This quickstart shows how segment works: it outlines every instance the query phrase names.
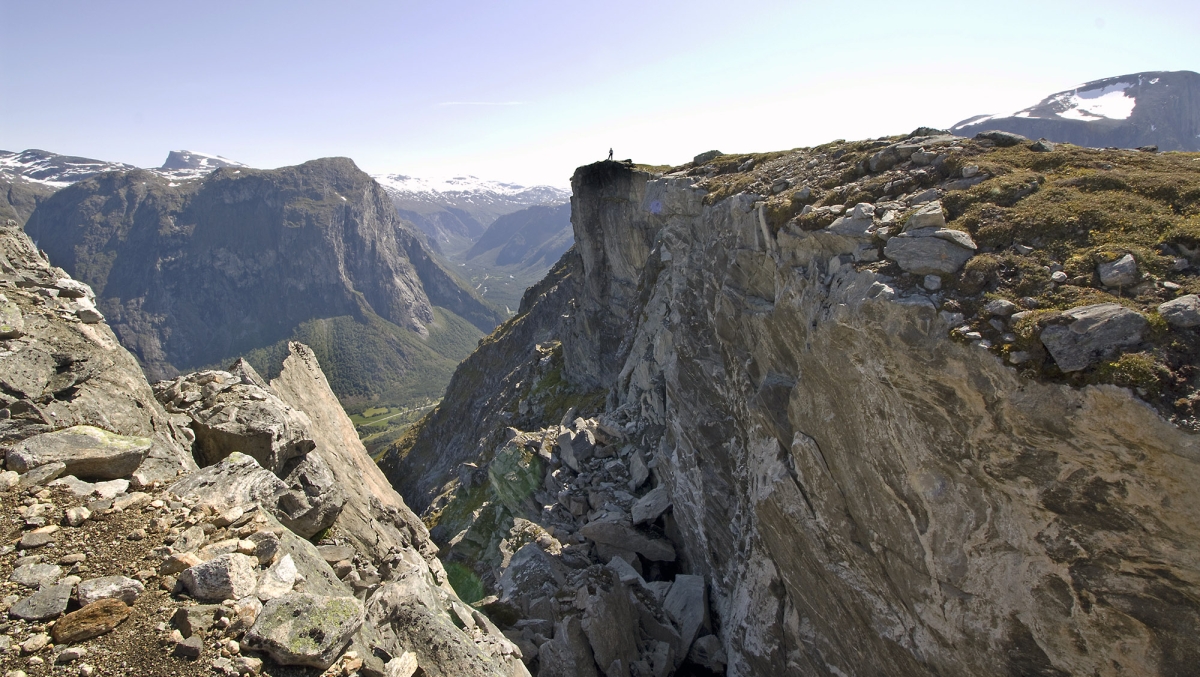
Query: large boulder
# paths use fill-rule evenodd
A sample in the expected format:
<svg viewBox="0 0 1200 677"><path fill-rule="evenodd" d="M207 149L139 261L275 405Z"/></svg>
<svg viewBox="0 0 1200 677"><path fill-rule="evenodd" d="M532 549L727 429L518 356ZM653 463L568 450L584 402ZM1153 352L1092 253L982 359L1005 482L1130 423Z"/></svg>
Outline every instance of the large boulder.
<svg viewBox="0 0 1200 677"><path fill-rule="evenodd" d="M679 629L681 640L680 656L686 655L700 628L708 625L707 589L703 577L699 576L681 574L676 577L663 603L664 609Z"/></svg>
<svg viewBox="0 0 1200 677"><path fill-rule="evenodd" d="M49 463L60 462L65 465L64 473L85 480L112 480L128 476L136 470L150 452L153 442L150 438L123 436L85 424L31 437L15 444L8 449L6 456L7 468L23 473Z"/></svg>
<svg viewBox="0 0 1200 677"><path fill-rule="evenodd" d="M581 625L591 647L596 662L609 677L626 674L631 663L639 659L638 634L636 630L638 623L638 615L630 601L627 589L614 577L612 588L597 586L597 593L588 597Z"/></svg>
<svg viewBox="0 0 1200 677"><path fill-rule="evenodd" d="M1158 312L1172 327L1185 328L1200 326L1200 298L1195 294L1188 294L1164 303L1158 306Z"/></svg>
<svg viewBox="0 0 1200 677"><path fill-rule="evenodd" d="M235 553L227 553L192 567L182 572L178 580L194 598L201 601L218 602L230 599L240 599L254 593L258 582L256 574L256 560L246 555Z"/></svg>
<svg viewBox="0 0 1200 677"><path fill-rule="evenodd" d="M675 549L668 540L650 537L636 529L625 519L606 517L587 523L578 532L596 543L610 546L626 551L631 551L641 555L651 561L673 562L676 558Z"/></svg>
<svg viewBox="0 0 1200 677"><path fill-rule="evenodd" d="M318 533L332 525L341 512L347 500L346 492L337 481L323 455L312 450L296 463L284 479L288 492L281 496L278 505L281 513L279 517L280 521L291 530L307 538Z"/></svg>
<svg viewBox="0 0 1200 677"><path fill-rule="evenodd" d="M914 230L910 230L888 240L884 250L885 257L894 261L905 271L918 275L954 274L973 256L977 248L973 240L965 232L942 228L919 228Z"/></svg>
<svg viewBox="0 0 1200 677"><path fill-rule="evenodd" d="M349 644L354 633L362 626L365 617L363 605L352 597L327 597L304 593L291 593L267 602L245 637L244 645L249 648L266 652L277 662L283 665L311 666L321 670L328 668Z"/></svg>
<svg viewBox="0 0 1200 677"><path fill-rule="evenodd" d="M577 616L568 616L557 624L553 639L543 644L539 649L540 668L537 677L597 677L594 656L590 643Z"/></svg>
<svg viewBox="0 0 1200 677"><path fill-rule="evenodd" d="M1063 372L1070 372L1084 369L1099 360L1110 357L1122 348L1139 344L1148 325L1147 320L1139 313L1114 303L1106 303L1079 307L1063 312L1062 316L1066 323L1049 326L1041 332L1040 339Z"/></svg>
<svg viewBox="0 0 1200 677"><path fill-rule="evenodd" d="M291 459L302 456L315 447L311 432L312 423L305 413L283 402L275 394L253 382L253 370L240 362L235 365L243 373L235 374L224 371L202 371L182 376L172 381L155 384L155 394L169 411L186 414L191 420L190 426L197 436L193 449L197 462L204 466L216 463L235 451L251 456L264 467L279 474Z"/></svg>

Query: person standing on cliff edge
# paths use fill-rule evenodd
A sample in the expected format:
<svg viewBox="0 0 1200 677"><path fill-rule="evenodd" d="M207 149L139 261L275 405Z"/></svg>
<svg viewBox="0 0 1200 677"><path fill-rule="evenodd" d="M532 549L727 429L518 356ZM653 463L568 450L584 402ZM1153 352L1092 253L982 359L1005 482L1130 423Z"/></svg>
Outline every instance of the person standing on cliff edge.
<svg viewBox="0 0 1200 677"><path fill-rule="evenodd" d="M608 153L608 161L612 161L613 159L613 150L611 147Z"/></svg>

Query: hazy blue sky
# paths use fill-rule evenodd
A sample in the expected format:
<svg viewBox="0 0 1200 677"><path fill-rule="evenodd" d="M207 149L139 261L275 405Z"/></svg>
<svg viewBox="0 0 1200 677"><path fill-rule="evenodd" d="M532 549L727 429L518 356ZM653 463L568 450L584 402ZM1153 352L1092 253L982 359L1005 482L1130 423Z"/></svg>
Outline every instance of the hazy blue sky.
<svg viewBox="0 0 1200 677"><path fill-rule="evenodd" d="M973 114L1011 112L1085 81L1144 70L1200 70L1200 2L849 2L698 1L679 2L281 2L73 2L0 0L0 148L13 151L30 147L156 167L172 148L215 153L265 168L331 155L350 156L365 170L435 176L471 174L493 179L565 185L574 168L608 153L650 163L681 163L702 150L763 151L905 132L920 125L947 126Z"/></svg>

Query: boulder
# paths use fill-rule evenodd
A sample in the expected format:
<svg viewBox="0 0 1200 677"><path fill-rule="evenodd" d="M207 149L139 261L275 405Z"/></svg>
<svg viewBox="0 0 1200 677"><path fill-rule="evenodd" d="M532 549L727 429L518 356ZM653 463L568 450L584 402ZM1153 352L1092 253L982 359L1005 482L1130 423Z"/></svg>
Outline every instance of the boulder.
<svg viewBox="0 0 1200 677"><path fill-rule="evenodd" d="M19 488L26 488L36 486L40 486L56 479L63 474L66 468L65 464L61 462L52 462L34 468L21 475L18 484Z"/></svg>
<svg viewBox="0 0 1200 677"><path fill-rule="evenodd" d="M947 223L945 216L943 207L940 201L934 201L928 203L921 207L908 218L905 223L905 230L913 230L921 228L944 228Z"/></svg>
<svg viewBox="0 0 1200 677"><path fill-rule="evenodd" d="M675 561L676 557L675 549L669 541L650 537L633 528L631 524L621 519L604 518L585 524L578 533L595 542L638 553L652 561Z"/></svg>
<svg viewBox="0 0 1200 677"><path fill-rule="evenodd" d="M77 589L77 596L81 606L86 606L102 599L117 599L128 605L132 606L136 600L144 591L144 586L140 581L123 576L109 576L81 581Z"/></svg>
<svg viewBox="0 0 1200 677"><path fill-rule="evenodd" d="M280 475L291 459L303 456L315 447L311 432L312 423L305 413L285 403L271 391L256 384L244 382L248 373L244 369L237 375L223 371L205 371L193 373L155 386L156 397L170 410L182 412L192 419L190 426L195 433L194 453L198 462L204 466L217 463L236 451L252 457L263 467Z"/></svg>
<svg viewBox="0 0 1200 677"><path fill-rule="evenodd" d="M717 674L724 674L727 658L719 638L710 634L695 640L688 654L688 660Z"/></svg>
<svg viewBox="0 0 1200 677"><path fill-rule="evenodd" d="M302 665L324 670L332 664L350 642L353 635L363 624L365 614L362 604L352 597L328 597L294 592L267 602L254 624L246 634L243 643L247 648L266 652L277 662L283 665Z"/></svg>
<svg viewBox="0 0 1200 677"><path fill-rule="evenodd" d="M1082 370L1099 360L1110 357L1120 349L1139 344L1148 325L1147 320L1139 313L1114 303L1106 303L1079 307L1066 311L1061 315L1068 323L1049 326L1041 332L1040 339L1062 371L1067 372Z"/></svg>
<svg viewBox="0 0 1200 677"><path fill-rule="evenodd" d="M500 578L501 602L507 604L519 607L523 613L528 613L530 601L543 597L553 596L564 584L565 578L557 562L546 554L536 543L527 543L514 554Z"/></svg>
<svg viewBox="0 0 1200 677"><path fill-rule="evenodd" d="M288 492L287 486L276 476L262 467L254 458L236 451L220 462L190 473L170 487L170 492L180 498L192 500L201 505L209 505L221 512L236 506L245 508L257 503L275 509L280 496Z"/></svg>
<svg viewBox="0 0 1200 677"><path fill-rule="evenodd" d="M8 613L15 618L31 621L42 621L54 618L62 614L66 610L74 586L70 584L47 585L31 596L20 600L11 606Z"/></svg>
<svg viewBox="0 0 1200 677"><path fill-rule="evenodd" d="M209 630L216 622L216 610L223 607L216 605L197 605L179 607L172 616L171 623L184 636L201 635Z"/></svg>
<svg viewBox="0 0 1200 677"><path fill-rule="evenodd" d="M23 586L34 588L45 586L57 581L61 576L63 571L61 567L56 565L39 563L34 562L23 564L14 568L10 576L9 580Z"/></svg>
<svg viewBox="0 0 1200 677"><path fill-rule="evenodd" d="M1098 264L1097 269L1101 283L1107 287L1114 288L1125 287L1137 283L1139 276L1137 262L1131 254L1126 254L1117 260L1112 262Z"/></svg>
<svg viewBox="0 0 1200 677"><path fill-rule="evenodd" d="M659 485L634 503L631 510L633 524L637 525L655 520L671 506L671 499L664 485Z"/></svg>
<svg viewBox="0 0 1200 677"><path fill-rule="evenodd" d="M557 624L553 639L542 644L539 650L540 668L537 677L598 677L592 648L577 616L568 616Z"/></svg>
<svg viewBox="0 0 1200 677"><path fill-rule="evenodd" d="M1188 294L1159 305L1158 312L1172 327L1185 328L1200 326L1200 297L1194 294Z"/></svg>
<svg viewBox="0 0 1200 677"><path fill-rule="evenodd" d="M285 555L273 565L262 573L254 594L263 602L280 597L290 592L296 583L298 571L291 555Z"/></svg>
<svg viewBox="0 0 1200 677"><path fill-rule="evenodd" d="M631 491L635 490L643 484L649 476L649 470L644 460L640 450L635 449L630 455L629 464L629 475L630 473L629 487Z"/></svg>
<svg viewBox="0 0 1200 677"><path fill-rule="evenodd" d="M917 275L942 274L954 274L974 255L976 247L969 235L961 231L946 229L930 229L926 228L903 233L888 240L884 248L884 254L887 258L897 262L903 270Z"/></svg>
<svg viewBox="0 0 1200 677"><path fill-rule="evenodd" d="M679 629L681 641L680 657L686 655L699 629L708 625L707 591L704 578L699 576L680 574L675 579L663 603L663 608Z"/></svg>
<svg viewBox="0 0 1200 677"><path fill-rule="evenodd" d="M696 165L702 165L709 162L714 159L724 154L718 150L710 150L694 156L693 163Z"/></svg>
<svg viewBox="0 0 1200 677"><path fill-rule="evenodd" d="M222 601L228 599L238 599L254 593L258 581L255 573L256 561L248 556L234 553L221 555L211 560L194 566L182 572L179 577L179 581L195 599L203 601Z"/></svg>
<svg viewBox="0 0 1200 677"><path fill-rule="evenodd" d="M1026 137L1018 134L997 130L988 130L977 133L975 139L992 141L996 146L1003 147L1009 147L1027 143L1031 140Z"/></svg>
<svg viewBox="0 0 1200 677"><path fill-rule="evenodd" d="M595 661L609 677L616 677L620 674L627 674L627 667L639 658L638 641L638 617L624 585L617 580L611 590L599 585L596 594L588 597L581 625L592 649ZM617 661L621 665L613 666Z"/></svg>
<svg viewBox="0 0 1200 677"><path fill-rule="evenodd" d="M88 604L58 620L51 631L55 644L68 644L80 642L108 633L129 616L130 608L123 602L118 599L103 599Z"/></svg>
<svg viewBox="0 0 1200 677"><path fill-rule="evenodd" d="M24 334L24 323L22 314L18 306L3 295L0 295L0 339L8 339L20 337Z"/></svg>
<svg viewBox="0 0 1200 677"><path fill-rule="evenodd" d="M81 425L30 437L14 445L7 451L6 462L8 468L21 472L58 461L65 465L63 472L84 480L111 480L129 475L135 471L149 453L153 441L147 438L122 436L91 426Z"/></svg>

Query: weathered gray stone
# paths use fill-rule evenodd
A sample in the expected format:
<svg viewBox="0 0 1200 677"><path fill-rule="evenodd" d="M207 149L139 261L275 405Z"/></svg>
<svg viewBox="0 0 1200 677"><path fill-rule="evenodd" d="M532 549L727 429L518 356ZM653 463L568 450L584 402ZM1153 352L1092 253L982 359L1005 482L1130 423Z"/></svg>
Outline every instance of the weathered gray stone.
<svg viewBox="0 0 1200 677"><path fill-rule="evenodd" d="M629 599L629 594L623 584L617 580L610 590L600 585L595 595L589 596L581 622L581 626L591 646L595 661L609 677L626 674L629 665L639 658L637 633L632 631L638 624L637 614ZM619 661L620 666L612 666Z"/></svg>
<svg viewBox="0 0 1200 677"><path fill-rule="evenodd" d="M339 485L322 455L315 450L307 453L283 481L290 491L279 498L277 516L286 527L306 538L310 537L331 526L342 510L347 500L346 493Z"/></svg>
<svg viewBox="0 0 1200 677"><path fill-rule="evenodd" d="M636 525L655 520L671 506L671 499L664 485L659 485L635 502L631 508L632 523Z"/></svg>
<svg viewBox="0 0 1200 677"><path fill-rule="evenodd" d="M63 571L61 567L56 565L39 563L28 563L15 567L10 576L9 580L24 586L36 588L55 582L61 577Z"/></svg>
<svg viewBox="0 0 1200 677"><path fill-rule="evenodd" d="M1099 360L1110 357L1122 348L1139 344L1148 325L1147 321L1141 314L1117 304L1108 303L1078 307L1064 312L1063 316L1069 324L1049 326L1041 332L1040 339L1049 351L1060 369L1064 372L1078 371L1087 367Z"/></svg>
<svg viewBox="0 0 1200 677"><path fill-rule="evenodd" d="M177 609L171 619L172 625L180 631L183 636L188 637L195 635L202 635L210 629L216 622L216 611L222 607L215 605L195 605L193 606L182 606Z"/></svg>
<svg viewBox="0 0 1200 677"><path fill-rule="evenodd" d="M269 566L278 558L281 547L279 537L271 531L259 531L248 536L247 539L254 544L253 556L258 560L260 566Z"/></svg>
<svg viewBox="0 0 1200 677"><path fill-rule="evenodd" d="M37 530L23 535L19 541L18 547L22 549L27 550L44 547L55 541L54 532Z"/></svg>
<svg viewBox="0 0 1200 677"><path fill-rule="evenodd" d="M629 487L631 491L638 489L649 478L649 470L647 466L640 450L635 449L630 455L629 464L629 472L630 476Z"/></svg>
<svg viewBox="0 0 1200 677"><path fill-rule="evenodd" d="M183 571L179 577L179 581L195 599L203 601L222 601L228 599L238 599L253 594L257 585L256 561L248 556L234 553L221 555Z"/></svg>
<svg viewBox="0 0 1200 677"><path fill-rule="evenodd" d="M36 593L17 602L9 610L10 615L24 620L35 621L42 621L55 618L64 613L70 600L71 594L74 586L67 584L59 584L44 587Z"/></svg>
<svg viewBox="0 0 1200 677"><path fill-rule="evenodd" d="M885 245L884 254L887 258L897 262L903 270L917 275L940 274L951 274L957 272L974 254L974 244L966 234L959 231L941 229L923 236L906 233L890 238Z"/></svg>
<svg viewBox="0 0 1200 677"><path fill-rule="evenodd" d="M298 571L291 555L284 555L273 565L262 573L254 594L263 602L280 597L290 592L296 583Z"/></svg>
<svg viewBox="0 0 1200 677"><path fill-rule="evenodd" d="M97 482L94 485L94 494L102 499L112 500L129 489L131 485L130 480L120 479Z"/></svg>
<svg viewBox="0 0 1200 677"><path fill-rule="evenodd" d="M24 332L24 323L22 314L19 307L14 303L8 300L4 295L0 295L0 339L7 339L20 337Z"/></svg>
<svg viewBox="0 0 1200 677"><path fill-rule="evenodd" d="M714 635L706 635L695 640L688 654L688 659L693 663L701 666L717 674L724 674L727 658L719 638Z"/></svg>
<svg viewBox="0 0 1200 677"><path fill-rule="evenodd" d="M36 467L20 476L18 486L24 488L43 485L57 478L63 474L66 468L65 464L61 462L52 462L47 464Z"/></svg>
<svg viewBox="0 0 1200 677"><path fill-rule="evenodd" d="M152 444L150 439L118 435L92 426L75 426L65 429L34 436L17 443L8 450L6 457L7 468L26 473L31 469L58 461L65 465L64 474L69 474L85 480L110 480L126 476L134 472L148 454Z"/></svg>
<svg viewBox="0 0 1200 677"><path fill-rule="evenodd" d="M1117 260L1112 262L1098 264L1097 269L1102 285L1112 288L1129 286L1137 282L1139 278L1138 268L1135 258L1130 254L1126 254Z"/></svg>
<svg viewBox="0 0 1200 677"><path fill-rule="evenodd" d="M1018 134L997 130L988 130L977 133L975 139L988 140L1001 147L1010 147L1030 142L1028 138Z"/></svg>
<svg viewBox="0 0 1200 677"><path fill-rule="evenodd" d="M718 150L711 150L695 155L692 162L696 165L702 165L724 154Z"/></svg>
<svg viewBox="0 0 1200 677"><path fill-rule="evenodd" d="M675 623L679 630L681 639L681 655L686 655L699 629L708 625L708 614L707 591L704 578L699 576L681 574L676 576L675 580L663 603L663 608Z"/></svg>
<svg viewBox="0 0 1200 677"><path fill-rule="evenodd" d="M109 576L81 581L78 586L77 594L80 605L85 606L101 599L118 599L131 607L144 590L144 585L139 581L123 576Z"/></svg>
<svg viewBox="0 0 1200 677"><path fill-rule="evenodd" d="M501 602L518 607L524 612L528 613L530 602L538 598L551 596L564 585L565 579L561 567L535 543L528 543L520 548L512 557L500 578Z"/></svg>
<svg viewBox="0 0 1200 677"><path fill-rule="evenodd" d="M923 228L945 228L947 222L945 216L943 207L940 201L934 201L928 203L921 207L908 218L905 223L905 230L913 230Z"/></svg>
<svg viewBox="0 0 1200 677"><path fill-rule="evenodd" d="M234 452L218 463L190 473L170 487L170 492L181 498L193 500L202 505L209 505L221 511L237 506L247 507L257 503L274 510L280 496L288 492L287 486L276 476L262 467L255 459L247 455Z"/></svg>
<svg viewBox="0 0 1200 677"><path fill-rule="evenodd" d="M283 665L301 665L327 669L350 642L351 638L363 623L365 614L362 604L352 597L326 597L294 592L267 602L255 623L244 637L245 647L266 652L277 662Z"/></svg>
<svg viewBox="0 0 1200 677"><path fill-rule="evenodd" d="M588 639L577 616L569 616L559 622L556 628L553 639L543 644L539 650L540 669L537 677L598 677L593 652Z"/></svg>
<svg viewBox="0 0 1200 677"><path fill-rule="evenodd" d="M78 527L91 517L91 512L87 507L79 506L70 508L65 511L65 521L69 527Z"/></svg>
<svg viewBox="0 0 1200 677"><path fill-rule="evenodd" d="M53 487L62 486L76 496L90 496L95 490L95 484L80 480L71 474L52 481L46 486Z"/></svg>
<svg viewBox="0 0 1200 677"><path fill-rule="evenodd" d="M1188 294L1166 302L1158 306L1158 312L1172 327L1185 328L1200 326L1200 297L1194 294Z"/></svg>
<svg viewBox="0 0 1200 677"><path fill-rule="evenodd" d="M652 561L674 561L676 557L675 549L669 541L649 537L633 528L629 523L618 519L600 519L589 523L580 528L579 533L593 541L635 552Z"/></svg>
<svg viewBox="0 0 1200 677"><path fill-rule="evenodd" d="M183 553L194 552L200 549L206 541L206 535L203 528L198 525L194 525L185 529L178 536L172 545L173 549L178 553Z"/></svg>

